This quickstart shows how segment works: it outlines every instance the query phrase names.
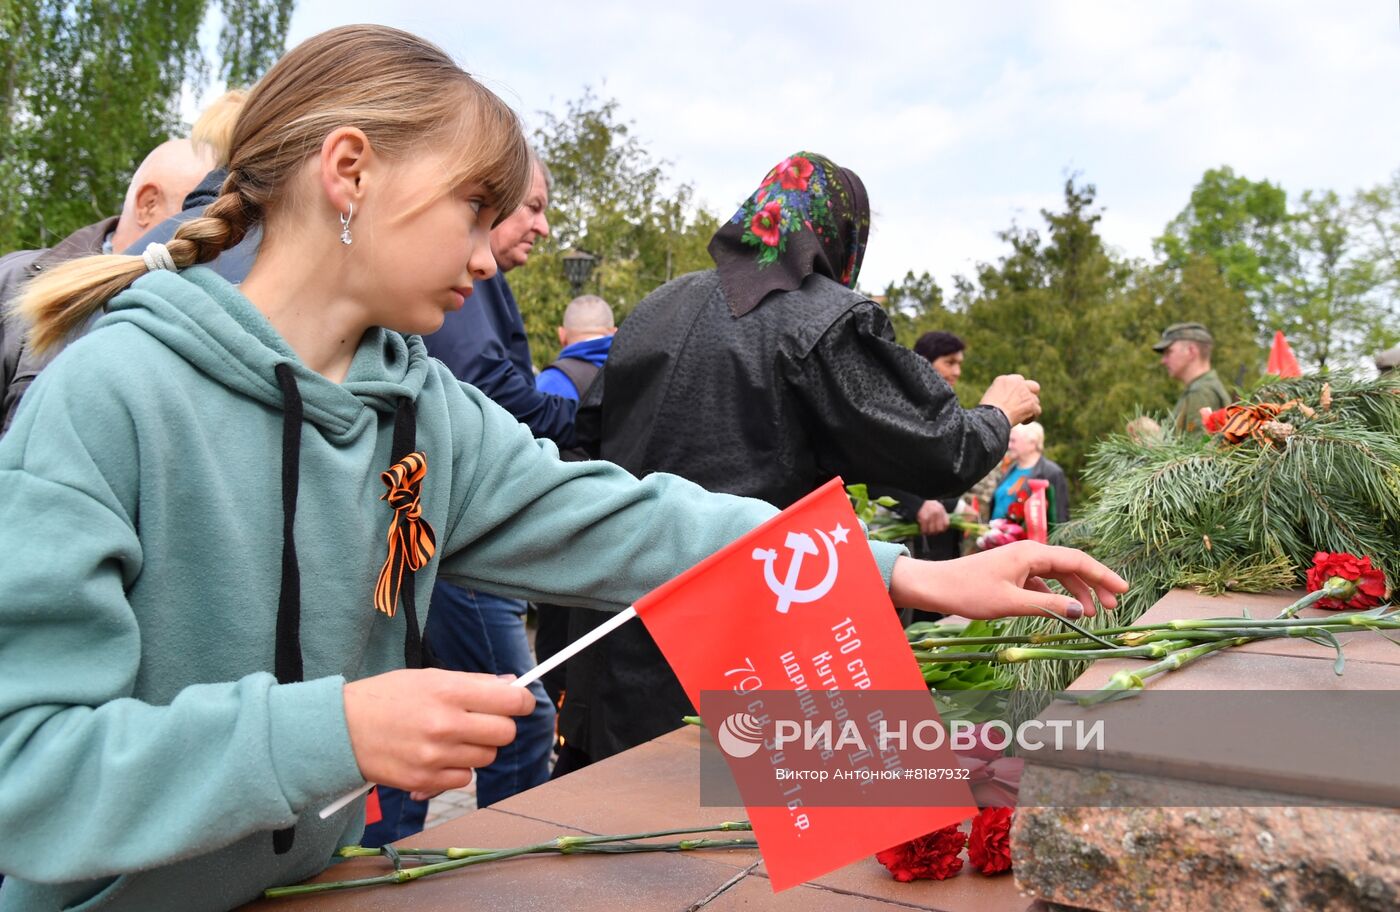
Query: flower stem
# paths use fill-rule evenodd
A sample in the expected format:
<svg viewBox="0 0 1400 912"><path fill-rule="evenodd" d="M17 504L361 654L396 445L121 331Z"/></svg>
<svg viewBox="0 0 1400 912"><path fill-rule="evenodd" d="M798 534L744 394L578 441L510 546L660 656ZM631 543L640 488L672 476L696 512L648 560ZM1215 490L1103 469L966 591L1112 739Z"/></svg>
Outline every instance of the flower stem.
<svg viewBox="0 0 1400 912"><path fill-rule="evenodd" d="M1109 649L1100 648L1070 649L1022 648L1014 647L995 653L998 661L1007 663L1034 660L1075 660L1109 658L1132 658L1136 657L1159 658L1190 644L1186 639L1169 639L1147 645Z"/></svg>
<svg viewBox="0 0 1400 912"><path fill-rule="evenodd" d="M377 877L270 888L264 891L264 897L271 899L381 885L397 885L463 867L530 854L599 854L645 852L670 852L712 848L749 848L757 846L751 839L689 839L674 843L617 845L636 840L664 836L752 830L749 821L726 821L714 826L663 830L629 834L597 836L561 836L549 841L510 849L492 850L473 848L421 849L406 848L397 850L399 855L444 857L448 860L402 869ZM382 854L381 850L354 846L342 848L338 853L341 857L363 857Z"/></svg>
<svg viewBox="0 0 1400 912"><path fill-rule="evenodd" d="M1301 610L1314 604L1327 596L1325 587L1307 594L1282 610L1276 617L1280 619L1292 618Z"/></svg>
<svg viewBox="0 0 1400 912"><path fill-rule="evenodd" d="M1357 589L1356 581L1334 576L1328 579L1321 588L1302 597L1286 608L1277 616L1281 618L1290 618L1295 616L1297 612L1325 598L1333 598L1340 602L1344 603L1355 597Z"/></svg>
<svg viewBox="0 0 1400 912"><path fill-rule="evenodd" d="M1205 643L1171 653L1160 661L1139 670L1130 672L1125 670L1115 673L1103 687L1089 695L1075 698L1080 705L1087 706L1115 699L1127 692L1144 690L1147 679L1157 675L1176 670L1212 652L1249 642L1249 637L1237 637Z"/></svg>

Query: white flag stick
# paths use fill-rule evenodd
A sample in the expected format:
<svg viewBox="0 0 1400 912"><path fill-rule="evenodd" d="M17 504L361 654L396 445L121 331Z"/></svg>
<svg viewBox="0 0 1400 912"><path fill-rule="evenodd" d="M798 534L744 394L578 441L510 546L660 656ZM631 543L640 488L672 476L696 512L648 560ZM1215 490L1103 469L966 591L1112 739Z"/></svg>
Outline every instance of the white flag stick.
<svg viewBox="0 0 1400 912"><path fill-rule="evenodd" d="M525 687L555 668L637 615L634 607L629 607L513 681L512 686ZM325 819L341 810L373 787L373 783L369 783L348 793L329 804L319 812L319 818Z"/></svg>

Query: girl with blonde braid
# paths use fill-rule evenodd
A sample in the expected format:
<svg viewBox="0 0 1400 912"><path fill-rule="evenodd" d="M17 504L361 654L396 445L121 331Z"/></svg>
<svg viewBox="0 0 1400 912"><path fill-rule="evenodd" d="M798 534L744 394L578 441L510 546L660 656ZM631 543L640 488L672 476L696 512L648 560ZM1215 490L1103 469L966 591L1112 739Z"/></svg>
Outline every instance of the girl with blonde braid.
<svg viewBox="0 0 1400 912"><path fill-rule="evenodd" d="M493 223L516 207L530 174L527 147L515 114L429 42L388 28L355 25L316 36L287 54L251 92L233 133L224 191L203 214L139 257L102 256L73 262L33 284L23 302L36 347L52 346L104 304L108 311L94 330L67 348L35 381L0 447L0 848L0 910L225 910L322 870L338 846L358 841L364 814L360 801L322 821L315 810L369 780L424 793L460 787L514 735L512 716L530 711L531 695L496 679L424 668L420 613L435 577L520 597L616 610L773 515L766 503L710 494L672 475L638 481L609 463L566 463L509 415L427 356L421 341L495 269L487 237ZM1044 548L1002 565L956 595L964 611L1013 611L1035 573L1059 574L1083 601L1096 586L1109 603L1122 582L1078 553ZM871 545L896 600L939 611L955 593L936 568ZM258 224L265 235L252 271L238 288L202 266Z"/></svg>

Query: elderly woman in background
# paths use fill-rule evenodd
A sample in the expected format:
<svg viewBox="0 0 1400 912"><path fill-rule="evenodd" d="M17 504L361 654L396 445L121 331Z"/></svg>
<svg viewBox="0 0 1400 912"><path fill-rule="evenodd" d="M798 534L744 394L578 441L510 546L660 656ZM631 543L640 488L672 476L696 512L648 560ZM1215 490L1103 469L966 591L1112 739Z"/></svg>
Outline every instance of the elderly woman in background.
<svg viewBox="0 0 1400 912"><path fill-rule="evenodd" d="M1023 494L1029 494L1029 480L1044 479L1050 483L1051 502L1049 515L1052 522L1061 523L1069 520L1069 494L1065 473L1059 465L1044 456L1044 427L1038 422L1030 422L1011 428L1008 446L1008 456L1011 462L996 489L993 505L992 518L1007 518L1013 505L1024 500Z"/></svg>

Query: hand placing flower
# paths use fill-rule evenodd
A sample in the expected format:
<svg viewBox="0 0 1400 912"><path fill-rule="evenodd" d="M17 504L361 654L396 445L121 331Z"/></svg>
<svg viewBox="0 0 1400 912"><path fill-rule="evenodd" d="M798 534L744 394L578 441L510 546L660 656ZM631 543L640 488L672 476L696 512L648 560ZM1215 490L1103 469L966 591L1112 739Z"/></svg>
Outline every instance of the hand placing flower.
<svg viewBox="0 0 1400 912"><path fill-rule="evenodd" d="M1337 610L1344 609L1366 609L1379 605L1387 593L1385 576L1379 569L1373 568L1369 556L1357 557L1347 553L1315 552L1313 565L1307 572L1307 588L1310 593L1329 587L1336 592L1316 602L1318 607Z"/></svg>

